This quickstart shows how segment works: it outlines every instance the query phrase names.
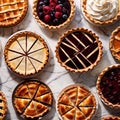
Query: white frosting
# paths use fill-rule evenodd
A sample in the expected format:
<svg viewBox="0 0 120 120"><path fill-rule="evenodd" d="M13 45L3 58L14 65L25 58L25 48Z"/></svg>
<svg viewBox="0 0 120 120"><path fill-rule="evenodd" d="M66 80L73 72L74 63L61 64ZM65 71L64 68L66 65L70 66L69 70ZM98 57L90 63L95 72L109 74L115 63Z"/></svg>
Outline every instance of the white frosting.
<svg viewBox="0 0 120 120"><path fill-rule="evenodd" d="M101 21L105 21L115 17L119 9L118 0L87 0L86 8L89 14L95 19Z"/></svg>

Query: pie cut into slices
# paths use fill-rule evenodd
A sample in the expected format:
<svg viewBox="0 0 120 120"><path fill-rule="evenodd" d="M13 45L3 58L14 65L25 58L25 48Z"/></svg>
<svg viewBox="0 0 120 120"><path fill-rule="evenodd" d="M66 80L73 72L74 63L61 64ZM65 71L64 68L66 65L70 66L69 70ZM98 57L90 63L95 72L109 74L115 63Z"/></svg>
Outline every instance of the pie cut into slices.
<svg viewBox="0 0 120 120"><path fill-rule="evenodd" d="M94 96L91 92L92 91L90 91L81 85L80 84L77 84L68 86L64 89L63 89L59 95L57 103L57 110L59 115L62 120L90 120L93 116L95 114L96 108L96 100ZM82 97L79 96L81 95ZM75 97L70 97L73 96Z"/></svg>
<svg viewBox="0 0 120 120"><path fill-rule="evenodd" d="M25 16L27 12L28 8L28 0L0 0L0 26L3 27L8 27L13 26L17 24L22 21L22 20Z"/></svg>
<svg viewBox="0 0 120 120"><path fill-rule="evenodd" d="M37 119L41 118L49 112L52 106L53 100L53 96L51 91L49 87L43 83L37 80L31 80L29 81L25 81L19 84L15 89L12 96L13 105L16 111L19 115L24 116L24 118L31 119ZM21 89L23 93L25 92L26 93L30 95L30 97L26 97L26 94L18 94L21 93ZM44 89L38 89L43 87L40 86L44 86ZM44 94L39 94L39 93L43 93ZM23 86L23 90L22 88ZM24 89L25 88L27 89Z"/></svg>
<svg viewBox="0 0 120 120"><path fill-rule="evenodd" d="M27 31L23 31L15 34L11 37L10 38L7 43L5 47L4 53L5 57L5 60L7 64L10 69L11 70L15 73L22 77L29 77L35 75L41 71L44 67L48 61L49 51L46 43L38 34L31 32Z"/></svg>

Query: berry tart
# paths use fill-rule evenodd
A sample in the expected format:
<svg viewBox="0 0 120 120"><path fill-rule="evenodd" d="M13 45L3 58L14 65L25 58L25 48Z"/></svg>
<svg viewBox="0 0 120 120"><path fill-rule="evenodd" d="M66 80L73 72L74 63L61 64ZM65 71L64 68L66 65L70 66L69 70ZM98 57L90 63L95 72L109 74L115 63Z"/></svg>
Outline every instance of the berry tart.
<svg viewBox="0 0 120 120"><path fill-rule="evenodd" d="M36 74L43 69L47 62L48 62L49 52L46 42L37 34L29 31L23 31L15 34L10 37L5 47L4 53L5 59L6 62L10 70L12 71L21 77L30 77Z"/></svg>
<svg viewBox="0 0 120 120"><path fill-rule="evenodd" d="M7 112L7 102L5 96L1 90L0 92L0 120L4 120L5 117Z"/></svg>
<svg viewBox="0 0 120 120"><path fill-rule="evenodd" d="M101 26L102 25L106 25L111 24L118 20L120 17L120 1L118 0L82 0L82 10L85 17L89 22L94 24L97 25Z"/></svg>
<svg viewBox="0 0 120 120"><path fill-rule="evenodd" d="M118 64L114 65L112 65L106 68L102 71L98 77L97 84L97 90L100 97L103 102L107 105L113 108L120 108L120 65Z"/></svg>
<svg viewBox="0 0 120 120"><path fill-rule="evenodd" d="M112 33L110 40L110 49L112 54L115 58L116 59L119 61L120 61L120 27L119 27L115 29Z"/></svg>
<svg viewBox="0 0 120 120"><path fill-rule="evenodd" d="M57 44L56 49L56 56L58 60L59 63L68 70L74 72L83 72L87 71L91 69L93 69L93 67L97 65L97 64L100 60L102 56L102 43L100 42L98 37L93 33L87 29L81 28L74 28L76 29L72 29L64 33L60 38Z"/></svg>
<svg viewBox="0 0 120 120"><path fill-rule="evenodd" d="M57 109L59 117L63 120L89 120L94 117L92 116L95 114L96 108L96 100L93 94L86 88L79 84L74 84L76 85L72 85L68 86L62 90L62 91L59 95L57 105Z"/></svg>
<svg viewBox="0 0 120 120"><path fill-rule="evenodd" d="M58 28L64 27L70 23L75 13L75 9L74 0L34 0L33 11L34 18L36 19L38 23L40 23L43 27L53 30L60 29Z"/></svg>
<svg viewBox="0 0 120 120"><path fill-rule="evenodd" d="M30 81L25 81L21 83L14 89L12 97L13 105L16 111L20 116L24 118L36 120L41 119L49 112L52 106L53 100L53 96L51 91L49 87L45 84L37 80L28 80Z"/></svg>
<svg viewBox="0 0 120 120"><path fill-rule="evenodd" d="M103 117L102 120L120 120L120 117L114 116L105 116L107 117Z"/></svg>
<svg viewBox="0 0 120 120"><path fill-rule="evenodd" d="M0 27L8 27L13 26L17 24L22 21L26 14L28 9L28 0L0 0Z"/></svg>

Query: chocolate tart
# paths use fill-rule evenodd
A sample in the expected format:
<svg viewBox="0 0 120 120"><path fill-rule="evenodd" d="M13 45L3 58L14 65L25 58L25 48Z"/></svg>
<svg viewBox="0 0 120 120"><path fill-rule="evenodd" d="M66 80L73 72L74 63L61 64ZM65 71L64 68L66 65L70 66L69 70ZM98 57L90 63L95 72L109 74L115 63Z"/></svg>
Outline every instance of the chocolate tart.
<svg viewBox="0 0 120 120"><path fill-rule="evenodd" d="M93 69L93 67L97 65L97 64L100 60L102 56L102 44L98 37L93 33L87 29L81 28L74 28L76 29L72 29L66 32L60 37L56 47L56 56L58 60L59 63L68 70L72 72L83 72L87 71L91 69Z"/></svg>
<svg viewBox="0 0 120 120"><path fill-rule="evenodd" d="M38 34L28 31L21 31L23 32L19 32L10 37L7 43L6 44L4 52L5 60L10 70L11 70L15 73L21 77L32 77L30 76L35 75L41 71L45 66L48 61L49 53L49 51L46 43L43 38L41 38Z"/></svg>
<svg viewBox="0 0 120 120"><path fill-rule="evenodd" d="M102 120L120 120L120 117L114 116L105 116L107 117L103 117Z"/></svg>
<svg viewBox="0 0 120 120"><path fill-rule="evenodd" d="M95 0L90 1L88 0L82 0L81 5L82 10L83 14L86 19L87 20L91 23L95 25L102 26L100 25L104 26L102 25L108 25L114 23L120 19L120 1L118 0L116 0L113 4L113 1L109 0L105 1L107 0L98 1L100 0L93 1Z"/></svg>
<svg viewBox="0 0 120 120"><path fill-rule="evenodd" d="M45 84L37 80L28 80L30 81L25 81L16 86L16 87L13 92L12 99L13 105L16 111L20 116L24 118L38 120L38 119L42 119L50 110L52 106L53 100L53 95L49 87Z"/></svg>
<svg viewBox="0 0 120 120"><path fill-rule="evenodd" d="M4 120L5 117L7 113L7 102L4 94L1 90L0 92L0 120Z"/></svg>
<svg viewBox="0 0 120 120"><path fill-rule="evenodd" d="M17 24L22 21L26 14L28 9L28 0L0 0L0 27L8 27L13 26Z"/></svg>
<svg viewBox="0 0 120 120"><path fill-rule="evenodd" d="M57 105L57 109L59 117L63 120L90 120L93 116L95 114L96 108L96 100L93 94L86 88L79 84L74 84L76 85L72 85L68 86L64 89L63 89L59 95Z"/></svg>
<svg viewBox="0 0 120 120"><path fill-rule="evenodd" d="M41 26L48 29L53 30L59 29L67 26L72 20L75 13L75 7L74 0L34 0L33 7L33 15L34 17Z"/></svg>
<svg viewBox="0 0 120 120"><path fill-rule="evenodd" d="M115 64L117 65L112 65L106 68L102 71L98 77L97 83L96 88L97 86L97 91L101 99L106 105L111 107L114 108L120 108L120 93L119 95L120 91L120 64Z"/></svg>
<svg viewBox="0 0 120 120"><path fill-rule="evenodd" d="M112 33L110 39L110 49L112 54L115 58L116 59L119 61L120 61L120 27L117 27Z"/></svg>

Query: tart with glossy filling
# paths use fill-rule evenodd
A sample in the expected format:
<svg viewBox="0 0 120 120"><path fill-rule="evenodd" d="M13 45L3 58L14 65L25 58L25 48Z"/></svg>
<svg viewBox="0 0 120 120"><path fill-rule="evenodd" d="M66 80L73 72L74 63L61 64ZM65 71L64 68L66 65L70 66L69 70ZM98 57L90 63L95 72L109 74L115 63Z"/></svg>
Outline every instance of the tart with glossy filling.
<svg viewBox="0 0 120 120"><path fill-rule="evenodd" d="M25 16L27 12L28 8L28 0L0 0L0 26L5 27L7 27L15 25L19 23Z"/></svg>
<svg viewBox="0 0 120 120"><path fill-rule="evenodd" d="M120 91L120 65L118 64L114 65L112 65L106 68L102 71L98 77L97 84L97 90L100 97L103 102L107 105L113 108L120 108L120 93L119 95Z"/></svg>
<svg viewBox="0 0 120 120"><path fill-rule="evenodd" d="M18 114L19 114L24 117L27 118L32 119L36 119L41 118L49 112L51 108L53 100L53 96L51 91L49 87L43 83L37 80L31 80L29 81L23 82L16 87L13 93L12 97L13 105Z"/></svg>
<svg viewBox="0 0 120 120"><path fill-rule="evenodd" d="M58 113L61 119L64 120L87 120L92 118L95 113L96 109L96 100L94 96L89 90L82 86L78 84L74 84L76 85L71 85L62 90L62 91L59 96L57 106Z"/></svg>
<svg viewBox="0 0 120 120"><path fill-rule="evenodd" d="M57 44L56 51L56 56L58 60L59 63L68 70L72 71L73 72L82 72L87 71L91 69L93 69L93 67L97 65L97 64L100 60L102 55L102 44L99 40L99 39L95 34L88 30L83 28L75 28L77 29L72 29L64 33L65 34L61 36Z"/></svg>
<svg viewBox="0 0 120 120"><path fill-rule="evenodd" d="M16 34L11 37L10 38L7 43L5 47L4 53L5 57L5 60L9 68L15 73L19 75L24 77L28 77L36 74L43 69L45 65L48 61L49 51L46 42L38 35L32 32L26 31L22 32L20 32Z"/></svg>
<svg viewBox="0 0 120 120"><path fill-rule="evenodd" d="M114 116L105 116L107 117L103 117L102 120L120 120L120 117Z"/></svg>

